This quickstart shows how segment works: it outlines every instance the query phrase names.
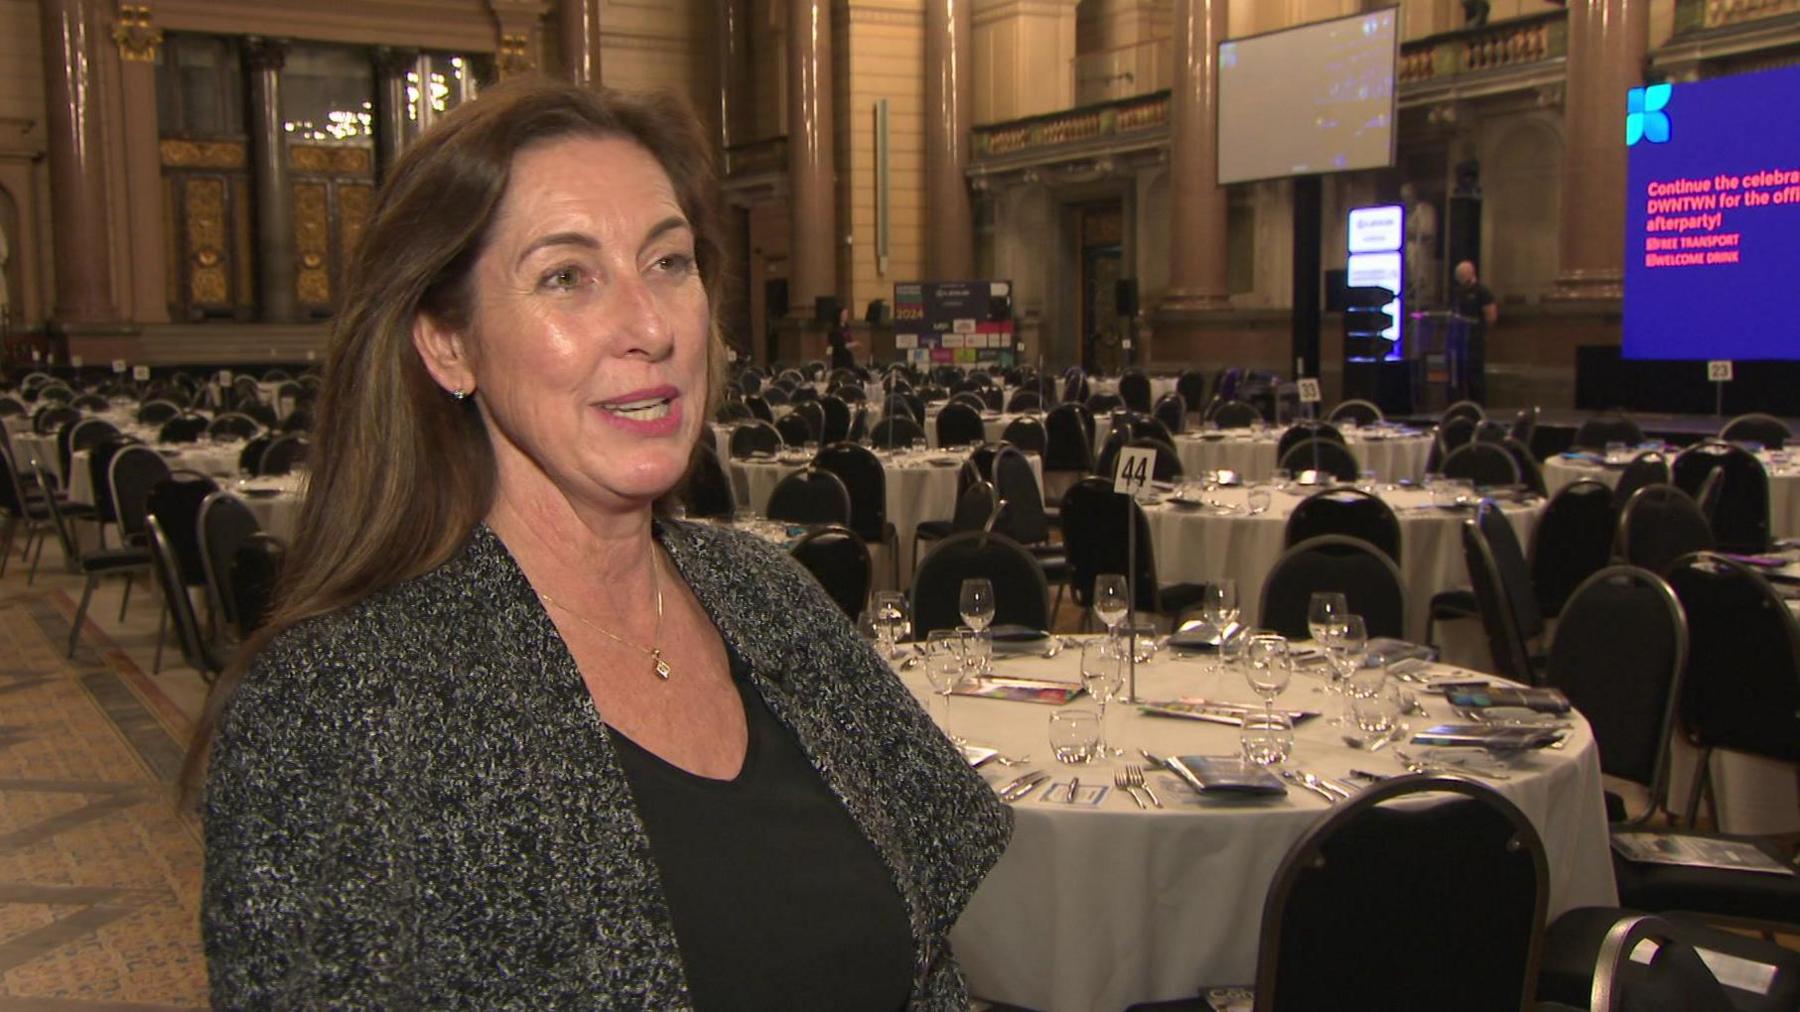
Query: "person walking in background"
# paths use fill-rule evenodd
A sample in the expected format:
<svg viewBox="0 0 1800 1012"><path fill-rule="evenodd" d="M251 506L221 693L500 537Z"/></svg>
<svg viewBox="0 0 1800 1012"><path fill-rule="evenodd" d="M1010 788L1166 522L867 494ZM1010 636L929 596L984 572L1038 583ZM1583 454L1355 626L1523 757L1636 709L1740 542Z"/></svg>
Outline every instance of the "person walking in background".
<svg viewBox="0 0 1800 1012"><path fill-rule="evenodd" d="M1487 402L1485 375L1486 343L1487 329L1497 324L1498 314L1496 300L1490 289L1479 281L1474 263L1466 260L1455 265L1451 307L1456 313L1470 320L1464 370L1468 398L1485 406Z"/></svg>

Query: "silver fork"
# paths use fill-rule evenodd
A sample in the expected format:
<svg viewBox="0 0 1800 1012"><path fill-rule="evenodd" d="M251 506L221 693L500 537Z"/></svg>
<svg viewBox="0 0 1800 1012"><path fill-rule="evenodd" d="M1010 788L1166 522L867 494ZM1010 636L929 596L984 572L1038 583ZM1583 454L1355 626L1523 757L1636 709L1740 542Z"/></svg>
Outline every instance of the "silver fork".
<svg viewBox="0 0 1800 1012"><path fill-rule="evenodd" d="M1115 773L1115 786L1127 792L1140 809L1148 809L1143 800L1135 791L1126 772L1122 770Z"/></svg>
<svg viewBox="0 0 1800 1012"><path fill-rule="evenodd" d="M1165 807L1146 780L1143 767L1135 764L1127 764L1126 769L1127 782L1131 786L1140 789L1148 796L1154 806L1159 809Z"/></svg>

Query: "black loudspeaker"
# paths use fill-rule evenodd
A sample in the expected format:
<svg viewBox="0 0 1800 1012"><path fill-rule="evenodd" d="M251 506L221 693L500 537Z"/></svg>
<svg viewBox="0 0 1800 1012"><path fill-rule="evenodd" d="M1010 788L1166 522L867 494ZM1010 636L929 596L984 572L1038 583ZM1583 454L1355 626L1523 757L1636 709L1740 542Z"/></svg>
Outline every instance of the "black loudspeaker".
<svg viewBox="0 0 1800 1012"><path fill-rule="evenodd" d="M841 301L834 295L824 295L815 297L815 318L817 322L827 325L836 325L841 311Z"/></svg>
<svg viewBox="0 0 1800 1012"><path fill-rule="evenodd" d="M773 319L786 317L789 311L788 281L784 278L765 280L764 285L765 318Z"/></svg>
<svg viewBox="0 0 1800 1012"><path fill-rule="evenodd" d="M1447 260L1451 267L1465 260L1480 264L1482 201L1478 195L1452 195L1448 202L1448 213Z"/></svg>
<svg viewBox="0 0 1800 1012"><path fill-rule="evenodd" d="M988 310L988 322L1002 322L1011 318L1012 308L1012 301L1010 295L990 296Z"/></svg>
<svg viewBox="0 0 1800 1012"><path fill-rule="evenodd" d="M889 314L888 303L881 299L870 300L867 306L864 320L869 324L878 326L885 325L889 322Z"/></svg>
<svg viewBox="0 0 1800 1012"><path fill-rule="evenodd" d="M1135 278L1120 278L1115 283L1115 304L1117 314L1121 316L1134 316L1138 311L1138 287Z"/></svg>

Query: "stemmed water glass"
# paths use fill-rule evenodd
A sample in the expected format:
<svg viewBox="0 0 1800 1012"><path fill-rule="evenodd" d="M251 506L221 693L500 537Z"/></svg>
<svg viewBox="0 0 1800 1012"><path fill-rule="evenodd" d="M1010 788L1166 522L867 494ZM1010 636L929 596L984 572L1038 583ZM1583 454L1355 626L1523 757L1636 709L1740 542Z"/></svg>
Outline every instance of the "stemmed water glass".
<svg viewBox="0 0 1800 1012"><path fill-rule="evenodd" d="M1219 637L1219 648L1217 656L1207 670L1219 671L1222 666L1219 659L1223 657L1226 634L1237 620L1240 614L1235 581L1230 578L1222 578L1205 584L1200 605L1203 620L1217 632Z"/></svg>
<svg viewBox="0 0 1800 1012"><path fill-rule="evenodd" d="M1340 693L1344 693L1349 680L1362 665L1368 642L1365 620L1359 615L1346 615L1338 631L1327 644L1333 675L1330 688ZM1341 714L1330 721L1334 726L1343 723Z"/></svg>
<svg viewBox="0 0 1800 1012"><path fill-rule="evenodd" d="M927 676L934 693L944 698L944 716L942 726L944 733L954 741L962 742L952 733L950 715L950 697L956 687L964 678L964 660L960 633L953 629L938 629L927 633L926 656Z"/></svg>
<svg viewBox="0 0 1800 1012"><path fill-rule="evenodd" d="M1291 677L1291 666L1287 639L1275 633L1260 631L1251 635L1246 650L1245 674L1250 688L1265 700L1265 716L1273 717L1273 701L1285 690Z"/></svg>
<svg viewBox="0 0 1800 1012"><path fill-rule="evenodd" d="M1106 730L1107 705L1123 687L1123 649L1120 641L1114 638L1088 641L1082 646L1081 673L1084 687L1099 706L1100 730L1100 755L1123 755L1122 750L1111 747Z"/></svg>
<svg viewBox="0 0 1800 1012"><path fill-rule="evenodd" d="M1122 622L1129 610L1128 588L1125 576L1121 574L1100 574L1095 579L1093 595L1093 612L1107 628L1109 635L1116 636L1118 625Z"/></svg>
<svg viewBox="0 0 1800 1012"><path fill-rule="evenodd" d="M884 648L888 659L898 659L902 654L899 644L911 634L911 619L905 595L897 591L878 591L874 596L873 619L878 641Z"/></svg>
<svg viewBox="0 0 1800 1012"><path fill-rule="evenodd" d="M1311 638L1322 646L1328 646L1331 641L1342 629L1345 616L1349 614L1346 598L1342 592L1313 592L1310 598L1307 617L1308 631Z"/></svg>
<svg viewBox="0 0 1800 1012"><path fill-rule="evenodd" d="M993 585L988 578L966 578L961 583L959 599L959 614L965 624L976 631L984 631L993 620L996 610L996 603Z"/></svg>

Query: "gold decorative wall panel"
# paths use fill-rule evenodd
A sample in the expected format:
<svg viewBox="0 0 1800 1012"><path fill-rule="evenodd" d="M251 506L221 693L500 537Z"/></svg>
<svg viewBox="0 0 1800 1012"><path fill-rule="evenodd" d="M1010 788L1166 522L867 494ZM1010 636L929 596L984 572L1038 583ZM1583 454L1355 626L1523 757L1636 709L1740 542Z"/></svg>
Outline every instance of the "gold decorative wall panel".
<svg viewBox="0 0 1800 1012"><path fill-rule="evenodd" d="M374 189L372 185L343 183L337 186L340 256L340 276L354 262L362 235L366 227L374 196Z"/></svg>
<svg viewBox="0 0 1800 1012"><path fill-rule="evenodd" d="M296 262L296 294L301 304L311 306L328 306L332 299L330 263L330 222L328 197L326 184L319 182L296 182L292 187Z"/></svg>
<svg viewBox="0 0 1800 1012"><path fill-rule="evenodd" d="M183 187L183 212L188 280L188 300L195 306L222 306L230 302L226 212L226 184L223 178L190 176Z"/></svg>
<svg viewBox="0 0 1800 1012"><path fill-rule="evenodd" d="M245 169L248 165L246 144L238 141L200 141L164 139L159 142L163 167L171 168Z"/></svg>
<svg viewBox="0 0 1800 1012"><path fill-rule="evenodd" d="M346 146L296 145L289 145L290 166L295 172L372 176L372 150L364 147Z"/></svg>

